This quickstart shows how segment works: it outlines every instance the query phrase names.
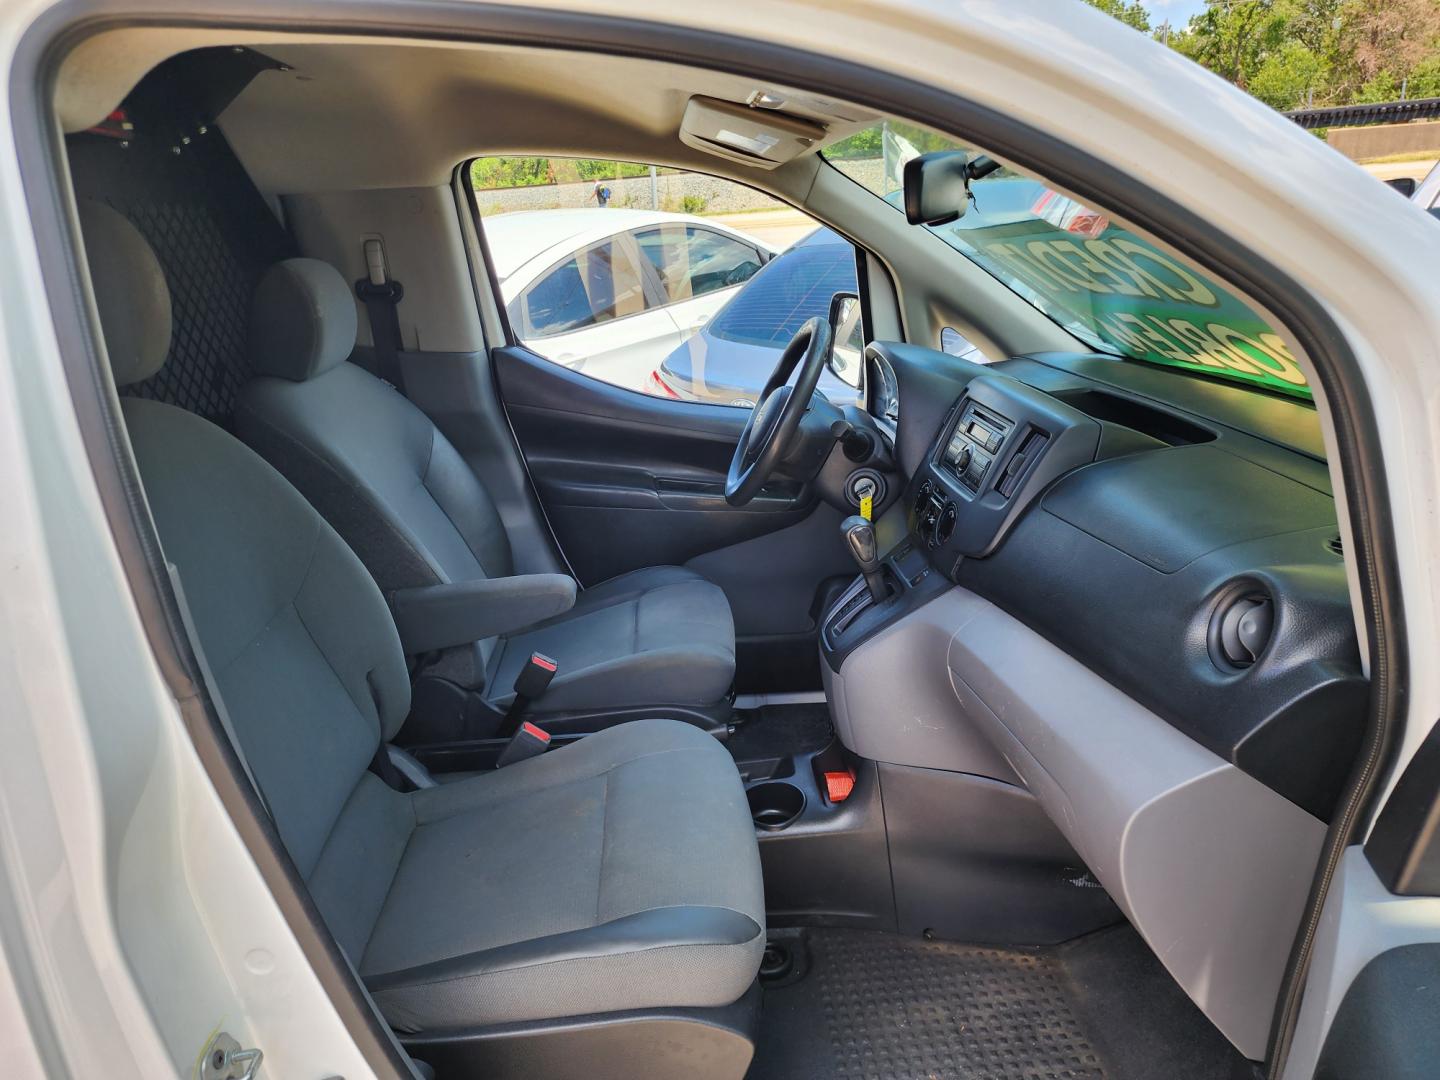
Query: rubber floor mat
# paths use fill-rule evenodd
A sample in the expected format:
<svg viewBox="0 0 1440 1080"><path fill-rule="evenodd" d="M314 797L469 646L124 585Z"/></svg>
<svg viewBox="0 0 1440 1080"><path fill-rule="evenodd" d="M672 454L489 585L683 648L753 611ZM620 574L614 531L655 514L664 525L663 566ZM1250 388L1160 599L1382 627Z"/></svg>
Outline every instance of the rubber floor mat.
<svg viewBox="0 0 1440 1080"><path fill-rule="evenodd" d="M815 703L769 705L756 709L739 711L741 722L726 744L737 762L744 762L823 750L835 736L827 704Z"/></svg>
<svg viewBox="0 0 1440 1080"><path fill-rule="evenodd" d="M820 1024L829 1038L804 1056L807 1074L845 1080L1051 1080L1101 1080L1106 1076L1098 1056L1080 1028L1065 991L1063 971L1043 952L969 947L873 932L830 930L808 934L809 971L800 982L767 993L766 1012L785 995L809 997L813 1035ZM800 1076L784 1067L771 1073L759 1059L750 1077Z"/></svg>
<svg viewBox="0 0 1440 1080"><path fill-rule="evenodd" d="M1088 948L1143 974L1140 980L1106 970L1106 984L1134 983L1143 991L1138 1000L1098 999L1087 987L1093 962L1069 947L1006 949L928 941L873 931L843 930L775 931L771 938L791 948L794 971L767 986L756 1055L748 1080L1149 1080L1250 1075L1220 1036L1178 990L1127 927L1123 933L1102 931ZM1134 1043L1147 1051L1138 1055L1127 1048ZM1145 999L1161 1002L1159 1011Z"/></svg>

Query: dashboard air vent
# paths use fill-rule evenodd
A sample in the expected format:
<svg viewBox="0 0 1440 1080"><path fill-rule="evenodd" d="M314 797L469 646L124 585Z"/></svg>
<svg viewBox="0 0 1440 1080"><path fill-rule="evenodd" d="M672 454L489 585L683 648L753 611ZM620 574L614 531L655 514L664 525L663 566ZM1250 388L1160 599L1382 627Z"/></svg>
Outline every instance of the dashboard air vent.
<svg viewBox="0 0 1440 1080"><path fill-rule="evenodd" d="M1212 656L1221 666L1233 669L1244 669L1253 665L1263 653L1270 640L1274 622L1274 607L1271 598L1261 593L1238 593L1218 605L1212 617L1209 636Z"/></svg>
<svg viewBox="0 0 1440 1080"><path fill-rule="evenodd" d="M1343 556L1344 551L1342 538L1338 535L1324 542L1327 549L1337 556Z"/></svg>

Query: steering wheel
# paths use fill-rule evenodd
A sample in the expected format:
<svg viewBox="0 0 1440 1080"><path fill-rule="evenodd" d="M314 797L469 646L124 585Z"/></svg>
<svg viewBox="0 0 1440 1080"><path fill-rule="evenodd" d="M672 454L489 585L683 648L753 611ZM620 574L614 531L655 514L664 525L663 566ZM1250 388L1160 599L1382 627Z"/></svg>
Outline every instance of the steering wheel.
<svg viewBox="0 0 1440 1080"><path fill-rule="evenodd" d="M755 497L792 446L802 418L808 408L829 355L832 331L826 318L814 317L805 322L785 348L741 434L729 467L725 487L725 499L732 506L744 505ZM787 384L798 366L800 370L793 387Z"/></svg>

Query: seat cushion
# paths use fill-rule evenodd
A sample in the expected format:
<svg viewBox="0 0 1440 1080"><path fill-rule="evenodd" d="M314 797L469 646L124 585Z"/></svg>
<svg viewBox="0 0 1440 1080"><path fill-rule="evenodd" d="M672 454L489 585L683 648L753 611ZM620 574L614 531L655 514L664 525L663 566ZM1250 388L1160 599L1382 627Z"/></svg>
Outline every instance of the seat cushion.
<svg viewBox="0 0 1440 1080"><path fill-rule="evenodd" d="M764 942L764 903L758 852L741 780L731 758L716 740L679 721L649 720L620 725L501 771L408 795L415 825L360 963L360 971L389 1022L401 1032L457 1030L478 1025L662 1006L717 1006L738 1000L755 978Z"/></svg>
<svg viewBox="0 0 1440 1080"><path fill-rule="evenodd" d="M582 591L571 611L503 641L492 657L489 679L491 702L503 706L513 699L514 680L532 652L538 651L559 661L559 672L538 704L540 712L665 705L712 705L726 696L733 680L735 667L734 624L728 600L721 589L695 572L680 567L653 567L626 574Z"/></svg>

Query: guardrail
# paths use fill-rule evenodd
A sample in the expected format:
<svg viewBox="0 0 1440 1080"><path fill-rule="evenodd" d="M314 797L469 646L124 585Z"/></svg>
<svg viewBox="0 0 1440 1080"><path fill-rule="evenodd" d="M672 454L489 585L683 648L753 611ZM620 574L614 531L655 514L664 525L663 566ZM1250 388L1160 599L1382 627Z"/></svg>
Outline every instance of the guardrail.
<svg viewBox="0 0 1440 1080"><path fill-rule="evenodd" d="M1325 127L1347 127L1421 120L1440 119L1440 97L1413 100L1288 111L1284 114L1303 128L1310 129Z"/></svg>

